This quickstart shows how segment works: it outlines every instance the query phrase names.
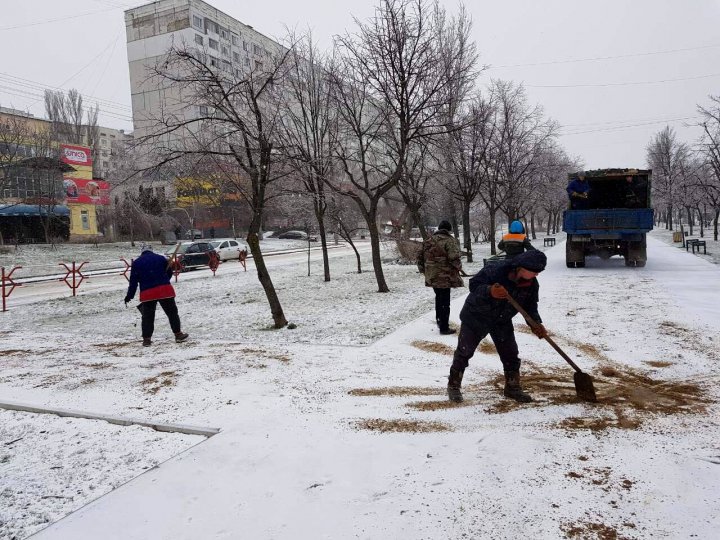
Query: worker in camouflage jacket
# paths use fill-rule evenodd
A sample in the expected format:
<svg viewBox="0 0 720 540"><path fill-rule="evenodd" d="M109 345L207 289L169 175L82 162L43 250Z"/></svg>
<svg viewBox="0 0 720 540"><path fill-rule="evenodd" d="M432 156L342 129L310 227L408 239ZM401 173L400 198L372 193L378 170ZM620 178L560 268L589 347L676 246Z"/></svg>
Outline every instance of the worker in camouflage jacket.
<svg viewBox="0 0 720 540"><path fill-rule="evenodd" d="M504 235L498 244L498 248L506 253L508 259L527 251L535 249L532 245L525 232L523 224L520 221L516 220L510 224L508 233Z"/></svg>
<svg viewBox="0 0 720 540"><path fill-rule="evenodd" d="M450 305L450 296L451 288L463 287L464 283L460 275L462 267L458 242L450 233L451 229L450 223L445 220L439 224L438 229L431 237L424 241L422 248L418 256L417 264L420 271L425 277L425 286L434 288L435 296L435 303L436 321L441 334L454 334L455 330L449 328Z"/></svg>

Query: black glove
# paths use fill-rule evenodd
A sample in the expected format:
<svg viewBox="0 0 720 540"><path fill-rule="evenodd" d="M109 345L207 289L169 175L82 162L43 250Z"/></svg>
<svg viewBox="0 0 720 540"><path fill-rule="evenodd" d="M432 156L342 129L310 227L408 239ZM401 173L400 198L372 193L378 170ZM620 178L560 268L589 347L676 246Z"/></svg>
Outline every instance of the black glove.
<svg viewBox="0 0 720 540"><path fill-rule="evenodd" d="M124 303L127 305L132 299L132 298L126 296L124 299Z"/></svg>

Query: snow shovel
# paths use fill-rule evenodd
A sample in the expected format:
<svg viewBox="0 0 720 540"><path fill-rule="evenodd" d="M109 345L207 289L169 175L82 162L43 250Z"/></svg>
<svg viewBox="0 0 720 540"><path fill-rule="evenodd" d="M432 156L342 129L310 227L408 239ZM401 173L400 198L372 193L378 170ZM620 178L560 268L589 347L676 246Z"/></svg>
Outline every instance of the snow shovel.
<svg viewBox="0 0 720 540"><path fill-rule="evenodd" d="M590 402L597 402L597 400L592 377L588 374L582 371L556 343L546 334L543 338L564 358L566 362L572 366L575 371L574 376L574 382L578 398ZM514 298L508 294L507 299L510 304L523 316L529 326L534 329L539 325L518 303Z"/></svg>

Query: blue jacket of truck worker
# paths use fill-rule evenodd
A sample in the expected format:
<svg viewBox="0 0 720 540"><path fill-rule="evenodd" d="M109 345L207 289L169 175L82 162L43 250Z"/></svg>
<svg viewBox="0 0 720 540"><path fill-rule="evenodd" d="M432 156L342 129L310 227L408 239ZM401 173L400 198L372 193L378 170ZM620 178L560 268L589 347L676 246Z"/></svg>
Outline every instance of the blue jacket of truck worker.
<svg viewBox="0 0 720 540"><path fill-rule="evenodd" d="M588 205L588 200L585 198L573 197L573 193L584 194L589 194L590 188L588 180L582 181L575 177L568 185L566 190L570 199L572 209L587 209Z"/></svg>

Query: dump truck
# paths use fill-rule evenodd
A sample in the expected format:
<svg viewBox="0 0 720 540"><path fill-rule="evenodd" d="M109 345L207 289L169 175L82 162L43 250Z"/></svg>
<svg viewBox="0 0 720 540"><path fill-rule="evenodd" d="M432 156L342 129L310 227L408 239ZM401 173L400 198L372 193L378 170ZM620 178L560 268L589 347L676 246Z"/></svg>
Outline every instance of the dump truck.
<svg viewBox="0 0 720 540"><path fill-rule="evenodd" d="M650 198L651 186L651 170L627 169L600 169L568 174L570 195L573 180L584 176L585 194L579 197L570 196L570 208L563 213L563 230L567 233L566 252L566 265L570 268L583 268L587 256L597 256L605 260L617 254L625 258L625 266L644 267L647 261L646 246L646 233L653 229L654 216Z"/></svg>

